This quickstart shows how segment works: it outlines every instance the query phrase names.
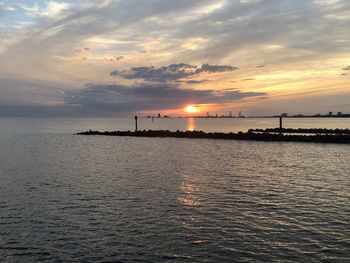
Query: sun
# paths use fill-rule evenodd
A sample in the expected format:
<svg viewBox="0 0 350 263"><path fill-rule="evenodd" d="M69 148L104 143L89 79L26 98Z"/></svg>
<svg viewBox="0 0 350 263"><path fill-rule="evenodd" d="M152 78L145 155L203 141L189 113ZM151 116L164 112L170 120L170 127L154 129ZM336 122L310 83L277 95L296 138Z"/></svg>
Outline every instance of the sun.
<svg viewBox="0 0 350 263"><path fill-rule="evenodd" d="M197 107L194 105L189 105L185 107L184 110L188 113L195 113L199 111L198 107Z"/></svg>

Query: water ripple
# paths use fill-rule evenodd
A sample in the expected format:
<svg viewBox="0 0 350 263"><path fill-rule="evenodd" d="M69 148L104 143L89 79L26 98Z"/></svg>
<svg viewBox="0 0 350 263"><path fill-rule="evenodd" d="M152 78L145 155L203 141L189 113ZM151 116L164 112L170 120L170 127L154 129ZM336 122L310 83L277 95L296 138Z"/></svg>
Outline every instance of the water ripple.
<svg viewBox="0 0 350 263"><path fill-rule="evenodd" d="M0 155L3 164L0 168L0 262L216 262L350 262L350 246L350 192L349 165L348 158L349 146L334 145L262 143L256 142L231 142L204 140L84 137L60 135L18 134L0 138Z"/></svg>

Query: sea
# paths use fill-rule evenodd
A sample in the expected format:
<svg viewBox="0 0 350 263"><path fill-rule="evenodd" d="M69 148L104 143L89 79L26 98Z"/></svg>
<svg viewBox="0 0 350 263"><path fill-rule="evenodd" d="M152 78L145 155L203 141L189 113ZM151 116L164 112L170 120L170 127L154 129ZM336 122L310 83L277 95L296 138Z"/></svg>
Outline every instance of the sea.
<svg viewBox="0 0 350 263"><path fill-rule="evenodd" d="M79 136L74 133L89 130L134 130L134 117L125 118L0 118L0 262L228 262L350 262L350 145L291 142L265 142L201 139L116 137L100 136ZM139 118L139 129L195 130L229 132L246 131L250 128L270 128L279 126L279 120L272 118L214 118L206 119L184 118L153 119ZM285 118L283 127L302 128L350 128L350 119L334 118Z"/></svg>

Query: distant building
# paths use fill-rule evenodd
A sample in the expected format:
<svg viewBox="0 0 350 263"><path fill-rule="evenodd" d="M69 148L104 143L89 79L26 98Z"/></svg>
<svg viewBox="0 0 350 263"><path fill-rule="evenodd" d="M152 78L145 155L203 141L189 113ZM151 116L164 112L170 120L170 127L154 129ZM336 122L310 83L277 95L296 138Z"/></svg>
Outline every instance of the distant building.
<svg viewBox="0 0 350 263"><path fill-rule="evenodd" d="M337 112L337 116L342 116L343 115L342 112Z"/></svg>
<svg viewBox="0 0 350 263"><path fill-rule="evenodd" d="M281 117L288 117L288 113L283 113L282 112Z"/></svg>
<svg viewBox="0 0 350 263"><path fill-rule="evenodd" d="M158 114L158 118L161 118L161 114L159 112Z"/></svg>

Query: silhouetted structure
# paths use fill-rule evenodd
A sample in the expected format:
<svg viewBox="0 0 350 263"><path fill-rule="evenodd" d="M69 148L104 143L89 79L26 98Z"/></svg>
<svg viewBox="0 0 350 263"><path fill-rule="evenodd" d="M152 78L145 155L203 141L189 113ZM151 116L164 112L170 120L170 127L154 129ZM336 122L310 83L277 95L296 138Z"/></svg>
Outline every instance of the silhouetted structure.
<svg viewBox="0 0 350 263"><path fill-rule="evenodd" d="M339 129L315 128L282 128L283 132L289 134L295 133L300 134L318 134L337 135L335 134L344 135L350 135L350 130L348 129ZM278 128L268 128L266 129L250 129L249 132L269 133L279 133L280 129Z"/></svg>
<svg viewBox="0 0 350 263"><path fill-rule="evenodd" d="M179 131L174 132L166 130L147 130L133 132L129 131L116 131L108 132L90 131L78 133L80 135L93 135L116 136L146 137L160 137L183 138L192 138L190 139L199 138L216 139L239 140L260 141L293 142L334 143L350 144L350 131L346 130L349 133L343 134L338 133L336 134L323 134L305 135L295 134L297 135L289 134L279 134L279 129L278 128L274 130L278 133L272 132L267 132L267 129L260 132L256 132L252 129L245 133L241 132L235 133L220 133L216 132L212 133L208 133L201 131Z"/></svg>
<svg viewBox="0 0 350 263"><path fill-rule="evenodd" d="M279 117L279 127L281 134L282 132L283 126L282 115Z"/></svg>
<svg viewBox="0 0 350 263"><path fill-rule="evenodd" d="M134 118L135 118L135 131L138 131L138 118L136 114Z"/></svg>

